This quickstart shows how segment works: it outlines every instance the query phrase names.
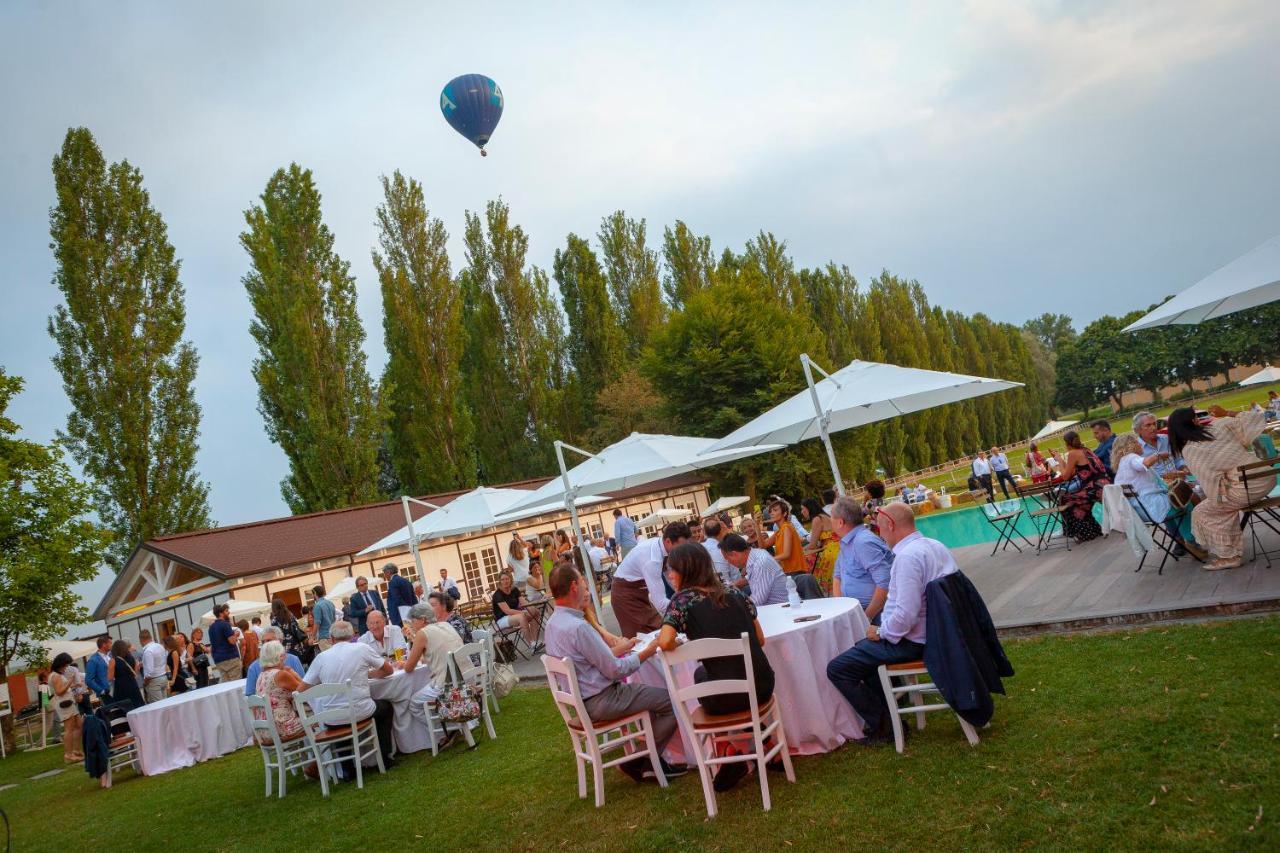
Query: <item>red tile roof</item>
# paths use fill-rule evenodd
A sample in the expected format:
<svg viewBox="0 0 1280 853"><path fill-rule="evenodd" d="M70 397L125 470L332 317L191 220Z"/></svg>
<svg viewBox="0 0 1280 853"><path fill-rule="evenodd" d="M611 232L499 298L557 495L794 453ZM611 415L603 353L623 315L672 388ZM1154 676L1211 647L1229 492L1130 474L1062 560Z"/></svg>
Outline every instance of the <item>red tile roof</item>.
<svg viewBox="0 0 1280 853"><path fill-rule="evenodd" d="M388 502L288 517L159 537L143 543L147 549L206 570L219 577L233 578L355 554L373 542L404 526L404 516L401 501ZM605 495L610 498L621 499L707 482L704 475L688 474ZM469 490L461 490L420 498L442 506ZM536 489L551 479L546 477L506 484L502 488ZM410 503L414 520L430 513L429 508Z"/></svg>

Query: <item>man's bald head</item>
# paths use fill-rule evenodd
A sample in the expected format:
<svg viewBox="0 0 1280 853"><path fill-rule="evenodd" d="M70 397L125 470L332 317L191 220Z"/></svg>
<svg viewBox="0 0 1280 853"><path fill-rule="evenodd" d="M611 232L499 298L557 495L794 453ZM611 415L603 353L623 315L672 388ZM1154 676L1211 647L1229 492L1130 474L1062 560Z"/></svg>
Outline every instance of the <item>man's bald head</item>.
<svg viewBox="0 0 1280 853"><path fill-rule="evenodd" d="M879 531L882 538L892 547L916 529L914 512L907 504L900 502L894 502L879 509Z"/></svg>

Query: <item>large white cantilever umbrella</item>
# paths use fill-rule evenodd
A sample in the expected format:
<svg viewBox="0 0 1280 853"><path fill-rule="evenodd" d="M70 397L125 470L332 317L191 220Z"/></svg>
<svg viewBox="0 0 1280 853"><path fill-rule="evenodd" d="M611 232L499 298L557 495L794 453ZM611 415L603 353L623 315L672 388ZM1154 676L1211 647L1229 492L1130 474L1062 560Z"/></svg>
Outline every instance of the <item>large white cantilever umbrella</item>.
<svg viewBox="0 0 1280 853"><path fill-rule="evenodd" d="M808 387L711 445L708 454L768 443L790 445L816 436L823 441L838 493L844 494L843 484L830 437L831 433L1019 386L1023 383L856 360L832 373L827 373L803 353L800 358ZM815 384L812 372L815 368L827 378Z"/></svg>
<svg viewBox="0 0 1280 853"><path fill-rule="evenodd" d="M555 502L541 501L523 512L511 514L510 510L515 503L532 494L531 490L479 487L441 505L406 496L401 498L407 524L360 551L357 557L386 549L408 545L413 553L419 577L424 578L419 548L420 541L464 534L505 524L523 518L559 509L559 504ZM410 508L411 502L427 507L434 511L416 520L412 519ZM579 504L604 501L603 497L589 495L578 499Z"/></svg>
<svg viewBox="0 0 1280 853"><path fill-rule="evenodd" d="M1280 299L1280 236L1276 236L1179 293L1160 306L1126 327L1125 332L1173 324L1194 324Z"/></svg>
<svg viewBox="0 0 1280 853"><path fill-rule="evenodd" d="M1241 386L1246 386L1258 384L1267 384L1280 382L1280 368L1273 366L1268 366L1237 383Z"/></svg>
<svg viewBox="0 0 1280 853"><path fill-rule="evenodd" d="M707 452L715 439L635 433L594 454L560 441L554 443L561 476L539 488L511 507L512 512L561 499L570 513L573 526L588 573L592 573L591 564L579 523L575 500L578 495L587 492L613 492L647 484L651 482L778 449L781 445L761 444L713 453ZM565 448L587 458L572 469L567 468L564 457ZM598 610L600 605L593 577L589 585Z"/></svg>

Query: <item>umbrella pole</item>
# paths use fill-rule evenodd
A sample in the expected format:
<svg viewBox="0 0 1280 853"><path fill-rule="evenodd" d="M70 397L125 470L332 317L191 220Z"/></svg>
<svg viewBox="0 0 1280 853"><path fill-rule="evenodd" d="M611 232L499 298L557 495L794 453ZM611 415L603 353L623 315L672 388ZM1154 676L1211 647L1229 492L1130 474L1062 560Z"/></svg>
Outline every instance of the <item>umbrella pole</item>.
<svg viewBox="0 0 1280 853"><path fill-rule="evenodd" d="M831 471L834 478L834 485L838 495L843 497L846 493L828 429L829 418L822 408L817 394L812 372L814 366L806 353L800 356L806 380L819 424L820 436L826 451Z"/></svg>
<svg viewBox="0 0 1280 853"><path fill-rule="evenodd" d="M409 545L412 552L418 577L426 590L427 584L420 552L420 541L414 529L412 516L409 505L411 499L407 496L402 496L402 506L410 533L409 540ZM425 504L434 508L435 505Z"/></svg>
<svg viewBox="0 0 1280 853"><path fill-rule="evenodd" d="M554 444L562 479L565 496L565 503L570 515L572 528L578 539L578 547L583 560L583 565L588 582L591 599L597 614L597 618L602 618L602 605L600 601L589 553L580 527L580 523L576 507L576 491L571 490L563 453L564 444L557 439Z"/></svg>

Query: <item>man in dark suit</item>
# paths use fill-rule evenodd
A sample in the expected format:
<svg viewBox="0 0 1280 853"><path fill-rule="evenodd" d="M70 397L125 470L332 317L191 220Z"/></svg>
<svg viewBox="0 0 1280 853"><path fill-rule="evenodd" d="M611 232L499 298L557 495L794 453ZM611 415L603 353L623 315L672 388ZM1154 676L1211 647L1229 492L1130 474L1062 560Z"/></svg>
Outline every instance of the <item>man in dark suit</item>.
<svg viewBox="0 0 1280 853"><path fill-rule="evenodd" d="M377 611L387 615L387 610L377 590L370 590L367 578L359 576L356 580L357 591L350 599L347 606L351 620L356 630L356 636L362 635L367 629L367 617L373 612Z"/></svg>
<svg viewBox="0 0 1280 853"><path fill-rule="evenodd" d="M401 626L403 622L400 612L400 607L410 607L418 602L418 598L414 591L413 586L407 579L399 575L398 568L393 564L389 563L384 565L381 571L388 588L386 603L387 616L394 625Z"/></svg>

